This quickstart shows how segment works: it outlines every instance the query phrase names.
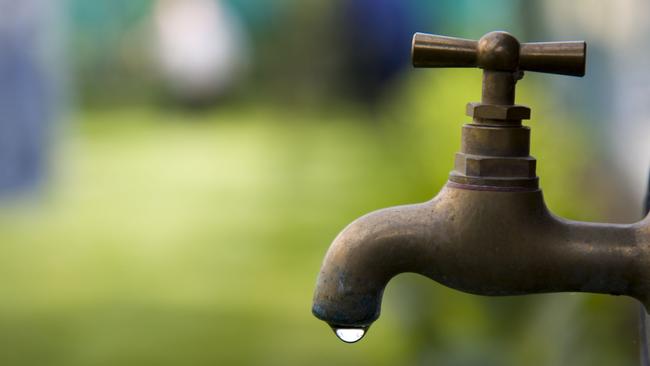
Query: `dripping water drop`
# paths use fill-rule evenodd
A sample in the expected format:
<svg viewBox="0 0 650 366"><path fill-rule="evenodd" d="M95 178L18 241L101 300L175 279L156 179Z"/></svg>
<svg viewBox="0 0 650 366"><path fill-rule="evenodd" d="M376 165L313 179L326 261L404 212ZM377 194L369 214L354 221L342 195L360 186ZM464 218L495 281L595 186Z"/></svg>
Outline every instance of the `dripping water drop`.
<svg viewBox="0 0 650 366"><path fill-rule="evenodd" d="M362 339L366 332L368 328L343 328L333 327L333 329L338 338L344 342L349 343L354 343Z"/></svg>

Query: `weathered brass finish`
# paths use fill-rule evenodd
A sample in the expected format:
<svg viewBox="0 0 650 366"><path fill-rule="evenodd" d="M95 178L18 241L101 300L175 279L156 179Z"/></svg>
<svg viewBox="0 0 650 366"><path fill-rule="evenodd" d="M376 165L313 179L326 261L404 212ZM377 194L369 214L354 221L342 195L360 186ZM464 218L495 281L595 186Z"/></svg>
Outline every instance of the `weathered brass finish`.
<svg viewBox="0 0 650 366"><path fill-rule="evenodd" d="M461 149L456 155L455 166L445 187L429 202L380 210L359 218L343 230L333 242L323 262L314 295L313 314L335 327L366 327L379 317L382 293L388 281L398 273L413 272L426 276L452 288L475 294L493 296L572 291L631 296L639 300L650 310L650 217L631 225L586 223L566 220L552 214L545 205L535 172L536 162L529 154L530 128L521 125L521 120L531 117L528 107L514 105L515 85L525 70L581 76L585 73L585 42L539 43L520 43L506 32L492 32L475 41L416 33L413 42L413 64L420 67L480 67L484 69L482 103L469 103L467 111L474 121L463 126Z"/></svg>
<svg viewBox="0 0 650 366"><path fill-rule="evenodd" d="M555 42L525 43L521 44L510 34L500 31L495 31L485 35L478 41L421 33L416 33L413 38L412 49L412 62L415 67L479 67L486 70L507 71L532 71L584 77L586 45L585 41Z"/></svg>
<svg viewBox="0 0 650 366"><path fill-rule="evenodd" d="M486 34L477 41L417 33L413 36L412 55L414 67L479 67L483 69L483 78L481 102L467 104L467 114L473 118L472 123L463 125L461 151L457 154L455 168L450 177L451 182L491 187L510 188L516 190L538 188L538 180L535 173L536 164L533 157L529 156L530 132L520 121L530 118L530 108L514 104L516 82L522 78L525 70L577 76L584 76L586 42L519 43L517 39L508 33L498 31Z"/></svg>
<svg viewBox="0 0 650 366"><path fill-rule="evenodd" d="M520 105L501 105L477 103L468 103L466 110L467 115L474 118L474 122L478 123L485 122L485 120L512 121L515 123L520 123L520 121L530 119L530 108ZM496 124L502 124L504 123L493 122Z"/></svg>
<svg viewBox="0 0 650 366"><path fill-rule="evenodd" d="M398 273L411 272L421 274L452 288L474 294L495 296L570 291L633 296L649 306L650 280L650 222L646 220L636 224L622 225L583 223L566 220L549 213L540 190L530 190L521 192L490 190L448 183L435 198L427 203L383 209L359 218L342 231L334 241L325 257L314 296L313 314L334 326L357 327L369 326L379 316L382 293L388 281Z"/></svg>

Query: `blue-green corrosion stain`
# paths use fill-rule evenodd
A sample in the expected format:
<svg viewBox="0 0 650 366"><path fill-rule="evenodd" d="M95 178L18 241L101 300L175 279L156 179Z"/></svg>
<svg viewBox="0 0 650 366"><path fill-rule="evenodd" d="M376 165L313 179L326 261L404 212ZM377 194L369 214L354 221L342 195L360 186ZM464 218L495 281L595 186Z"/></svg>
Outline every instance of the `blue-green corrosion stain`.
<svg viewBox="0 0 650 366"><path fill-rule="evenodd" d="M350 287L348 284L348 278L345 271L337 271L337 283L335 296L326 298L314 303L312 309L312 313L318 318L327 322L332 326L354 327L367 327L379 317L380 309L380 299L383 291L379 291L375 294L356 294L349 291Z"/></svg>

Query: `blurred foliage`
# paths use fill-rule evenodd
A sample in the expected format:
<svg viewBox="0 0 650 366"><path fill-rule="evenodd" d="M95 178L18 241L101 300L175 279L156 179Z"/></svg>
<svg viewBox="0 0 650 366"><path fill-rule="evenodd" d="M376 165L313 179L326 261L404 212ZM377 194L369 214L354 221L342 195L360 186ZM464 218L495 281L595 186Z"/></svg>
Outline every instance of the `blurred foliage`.
<svg viewBox="0 0 650 366"><path fill-rule="evenodd" d="M629 364L636 358L632 301L600 296L564 294L508 298L485 298L459 293L412 274L399 276L387 288L382 316L363 341L351 346L338 341L326 325L309 314L316 274L328 244L342 227L363 213L386 206L429 200L445 182L458 146L465 101L478 99L480 71L455 70L432 73L419 72L397 87L379 114L340 106L316 113L261 105L228 106L208 113L188 114L149 107L87 110L77 115L73 136L62 143L56 157L64 167L39 203L6 205L0 212L0 298L0 364L5 365L373 365L596 365ZM562 122L577 116L559 115L543 104L548 97L524 82L519 102L533 106L533 153L539 160L539 172L549 205L556 213L576 219L598 219L600 205L580 179L580 171L593 152L575 125Z"/></svg>

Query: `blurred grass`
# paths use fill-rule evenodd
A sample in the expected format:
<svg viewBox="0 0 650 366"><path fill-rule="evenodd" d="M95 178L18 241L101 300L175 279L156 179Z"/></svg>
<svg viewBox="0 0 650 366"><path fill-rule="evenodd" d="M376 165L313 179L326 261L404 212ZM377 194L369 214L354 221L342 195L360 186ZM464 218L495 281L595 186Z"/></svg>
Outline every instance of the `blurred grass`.
<svg viewBox="0 0 650 366"><path fill-rule="evenodd" d="M1 273L3 305L0 333L7 336L0 352L3 364L158 364L288 364L303 364L326 359L334 350L344 347L309 314L309 303L320 261L328 243L349 217L361 214L365 201L377 205L399 203L399 196L377 200L390 185L369 186L339 195L333 194L349 186L361 187L369 178L399 186L400 177L384 167L390 154L367 127L344 120L286 122L284 118L238 112L200 116L170 115L150 110L84 113L77 138L67 143L61 155L67 166L45 204L5 212L0 225L3 235ZM390 347L370 343L350 349L349 364L390 364L401 347L399 342ZM365 360L369 347L374 356Z"/></svg>
<svg viewBox="0 0 650 366"><path fill-rule="evenodd" d="M41 202L6 204L0 213L0 365L328 365L385 365L431 363L447 365L497 364L600 365L625 363L635 356L634 346L624 338L610 340L629 316L622 314L593 326L592 319L627 310L627 303L600 296L552 295L523 298L486 299L455 292L413 275L401 276L389 285L382 317L363 341L352 346L337 341L329 329L310 315L311 294L322 256L332 238L352 219L380 207L429 200L444 183L458 148L465 101L478 99L475 73L441 72L434 78L420 77L405 88L408 92L384 113L371 118L353 109L308 113L273 107L231 107L204 114L184 114L151 108L83 111L71 127L73 133L57 149L57 175ZM597 219L601 206L575 177L590 156L588 144L575 124L533 121L533 146L547 200L554 212L577 219ZM545 97L522 91L521 102L549 112L548 105L530 103Z"/></svg>

